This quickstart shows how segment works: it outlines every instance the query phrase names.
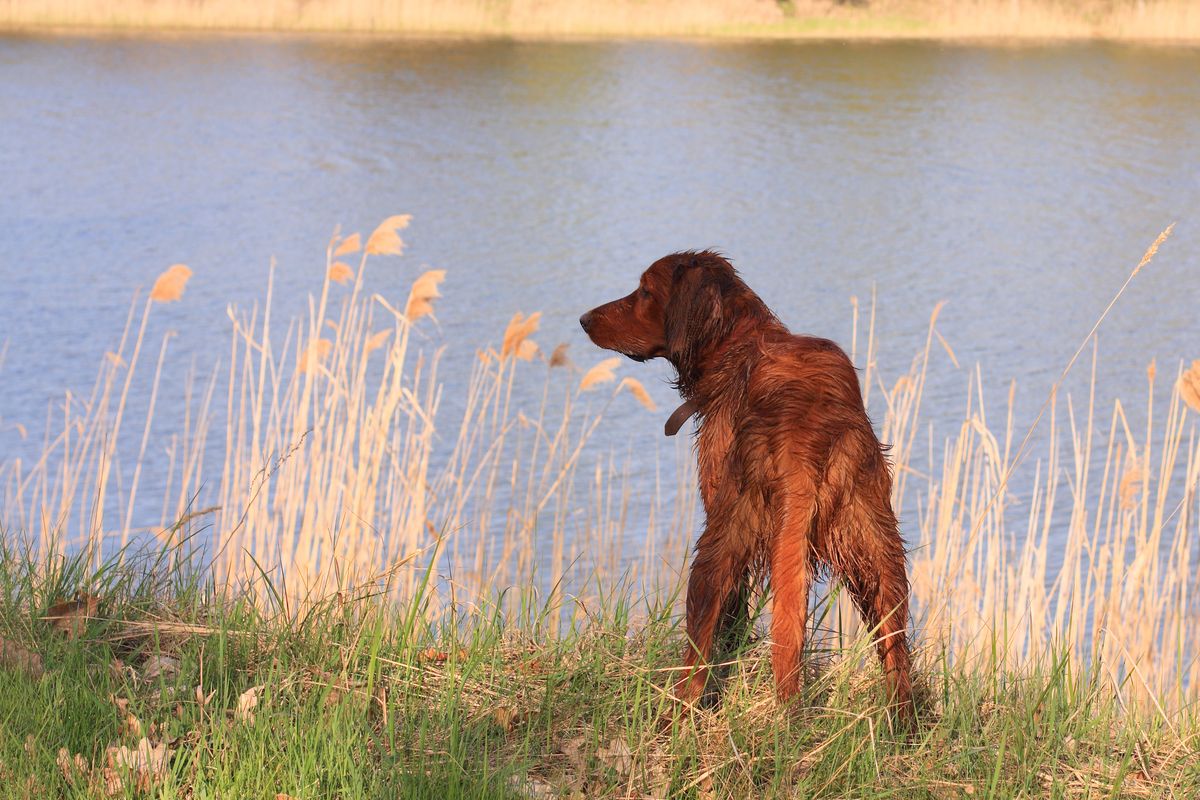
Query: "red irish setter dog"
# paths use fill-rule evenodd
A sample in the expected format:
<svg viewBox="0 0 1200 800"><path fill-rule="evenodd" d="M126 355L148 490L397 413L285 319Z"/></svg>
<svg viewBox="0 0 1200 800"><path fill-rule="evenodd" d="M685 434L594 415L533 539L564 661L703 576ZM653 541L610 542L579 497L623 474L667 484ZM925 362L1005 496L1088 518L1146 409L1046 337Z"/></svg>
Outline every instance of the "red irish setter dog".
<svg viewBox="0 0 1200 800"><path fill-rule="evenodd" d="M687 588L685 673L675 686L676 697L685 702L697 701L704 689L716 634L745 580L768 574L774 597L771 622L772 664L779 699L786 702L799 691L810 587L814 572L823 566L843 581L876 638L894 706L905 721L912 718L910 659L906 638L908 594L904 546L890 501L891 478L887 461L866 413L856 372L844 351L827 339L792 334L741 279L726 258L708 251L678 253L658 260L645 271L635 292L585 313L579 323L594 343L639 361L664 356L676 368L676 385L685 402L666 425L669 436L693 413L698 417L697 453L706 524L698 540Z"/></svg>

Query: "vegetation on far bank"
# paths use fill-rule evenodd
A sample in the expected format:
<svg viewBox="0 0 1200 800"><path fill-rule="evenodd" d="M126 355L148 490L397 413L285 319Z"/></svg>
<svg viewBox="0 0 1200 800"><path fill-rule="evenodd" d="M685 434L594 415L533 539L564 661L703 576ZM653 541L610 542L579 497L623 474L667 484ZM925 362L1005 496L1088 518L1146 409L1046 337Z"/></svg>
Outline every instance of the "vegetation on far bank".
<svg viewBox="0 0 1200 800"><path fill-rule="evenodd" d="M653 0L511 2L501 0L221 0L0 0L0 29L217 30L538 37L575 36L620 36L798 38L1091 38L1147 40L1200 41L1200 11L1191 0Z"/></svg>
<svg viewBox="0 0 1200 800"><path fill-rule="evenodd" d="M549 618L563 611L527 594L515 616L482 604L429 619L422 614L424 585L406 605L389 604L374 580L286 612L265 580L235 599L222 594L178 554L160 553L106 563L94 571L85 558L36 560L9 540L0 557L0 796L55 798L150 797L173 798L688 798L781 797L964 798L1193 798L1200 789L1200 722L1193 711L1170 717L1125 707L1124 691L1098 662L1089 667L1063 649L1016 668L997 659L1003 648L981 648L992 656L952 663L943 651L926 647L918 656L919 725L909 734L892 730L883 707L883 681L870 651L860 639L836 653L812 652L804 699L783 710L774 701L767 643L753 635L727 646L719 697L668 725L659 724L671 707L667 689L684 643L669 609L615 590L588 609L584 621L552 635Z"/></svg>

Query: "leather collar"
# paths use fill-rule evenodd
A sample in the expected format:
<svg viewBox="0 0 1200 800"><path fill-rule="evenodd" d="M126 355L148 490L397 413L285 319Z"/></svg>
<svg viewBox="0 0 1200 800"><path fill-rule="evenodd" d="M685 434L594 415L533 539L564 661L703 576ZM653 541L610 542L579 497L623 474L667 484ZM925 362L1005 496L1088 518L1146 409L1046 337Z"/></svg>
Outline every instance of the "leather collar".
<svg viewBox="0 0 1200 800"><path fill-rule="evenodd" d="M664 428L665 435L669 437L675 436L684 423L692 416L696 413L697 409L694 403L689 400L681 404L670 416L666 422Z"/></svg>

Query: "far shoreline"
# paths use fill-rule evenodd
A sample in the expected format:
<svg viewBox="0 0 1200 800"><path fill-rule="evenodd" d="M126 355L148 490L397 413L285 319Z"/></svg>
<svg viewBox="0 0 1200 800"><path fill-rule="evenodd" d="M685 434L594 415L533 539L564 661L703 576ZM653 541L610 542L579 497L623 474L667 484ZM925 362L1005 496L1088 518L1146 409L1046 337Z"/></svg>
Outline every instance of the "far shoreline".
<svg viewBox="0 0 1200 800"><path fill-rule="evenodd" d="M226 38L383 42L493 42L548 43L667 42L700 44L773 43L815 44L824 43L882 44L921 43L969 47L1005 47L1104 44L1156 47L1200 48L1200 36L1190 37L1047 34L925 32L845 31L797 34L785 33L725 31L603 32L466 31L433 29L423 30L345 30L296 28L278 29L226 27L148 26L144 27L84 25L14 26L0 25L0 38L58 38L175 39Z"/></svg>
<svg viewBox="0 0 1200 800"><path fill-rule="evenodd" d="M709 42L927 42L975 46L1043 45L1096 42L1158 46L1200 46L1200 9L1187 0L1133 0L1100 6L1093 0L1073 0L1069 3L1040 0L974 0L950 7L930 0L869 0L860 5L824 0L697 0L691 2L619 0L603 6L594 0L544 0L534 7L477 0L269 0L247 5L228 0L29 0L0 0L0 36L150 37L239 36L350 40L590 42L633 40Z"/></svg>

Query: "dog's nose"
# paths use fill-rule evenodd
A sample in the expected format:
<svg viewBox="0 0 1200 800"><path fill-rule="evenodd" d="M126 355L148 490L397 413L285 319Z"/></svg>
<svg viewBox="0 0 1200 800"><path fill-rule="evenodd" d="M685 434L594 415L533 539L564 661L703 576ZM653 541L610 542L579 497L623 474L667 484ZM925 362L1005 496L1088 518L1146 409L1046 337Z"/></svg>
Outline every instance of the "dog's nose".
<svg viewBox="0 0 1200 800"><path fill-rule="evenodd" d="M587 333L593 321L593 311L588 311L581 316L579 320L581 326Z"/></svg>

